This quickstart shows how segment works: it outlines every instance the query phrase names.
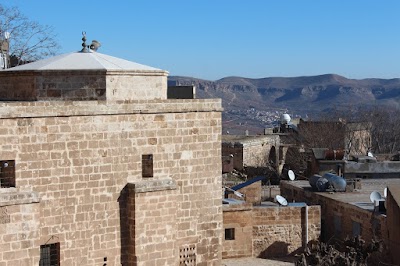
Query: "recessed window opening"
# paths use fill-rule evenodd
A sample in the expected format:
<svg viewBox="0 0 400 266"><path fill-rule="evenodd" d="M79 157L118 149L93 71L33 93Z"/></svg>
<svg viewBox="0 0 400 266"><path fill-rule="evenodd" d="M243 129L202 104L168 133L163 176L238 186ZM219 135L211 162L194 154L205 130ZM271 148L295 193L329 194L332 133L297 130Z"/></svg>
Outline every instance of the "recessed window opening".
<svg viewBox="0 0 400 266"><path fill-rule="evenodd" d="M142 155L142 177L153 177L153 155L151 154L145 154L147 155Z"/></svg>
<svg viewBox="0 0 400 266"><path fill-rule="evenodd" d="M3 188L15 187L16 186L15 177L15 161L13 160L2 160L4 161L0 161L0 187Z"/></svg>
<svg viewBox="0 0 400 266"><path fill-rule="evenodd" d="M60 266L60 243L55 243L53 244L40 245L40 257L39 266Z"/></svg>
<svg viewBox="0 0 400 266"><path fill-rule="evenodd" d="M234 240L235 238L235 228L226 228L225 231L225 240Z"/></svg>

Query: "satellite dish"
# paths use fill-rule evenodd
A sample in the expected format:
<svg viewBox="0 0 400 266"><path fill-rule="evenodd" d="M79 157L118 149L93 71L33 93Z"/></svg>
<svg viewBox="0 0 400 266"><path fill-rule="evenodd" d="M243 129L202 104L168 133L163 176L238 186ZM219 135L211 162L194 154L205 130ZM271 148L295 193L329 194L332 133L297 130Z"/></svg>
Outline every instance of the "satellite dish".
<svg viewBox="0 0 400 266"><path fill-rule="evenodd" d="M295 173L291 170L288 171L288 176L291 181L295 180Z"/></svg>
<svg viewBox="0 0 400 266"><path fill-rule="evenodd" d="M10 32L4 32L4 36L7 41L10 37Z"/></svg>
<svg viewBox="0 0 400 266"><path fill-rule="evenodd" d="M378 200L382 199L382 198L381 194L377 191L373 191L372 193L371 191L370 198L371 202L373 203Z"/></svg>
<svg viewBox="0 0 400 266"><path fill-rule="evenodd" d="M291 120L291 118L289 114L285 113L281 115L281 123L284 124L289 124Z"/></svg>
<svg viewBox="0 0 400 266"><path fill-rule="evenodd" d="M287 200L283 197L279 195L277 195L276 194L275 199L279 204L283 206L287 206L288 204Z"/></svg>
<svg viewBox="0 0 400 266"><path fill-rule="evenodd" d="M384 190L384 196L386 199L387 195L387 186Z"/></svg>
<svg viewBox="0 0 400 266"><path fill-rule="evenodd" d="M244 198L244 194L241 193L228 187L225 187L225 191L226 190L233 192L234 194L235 195L240 198Z"/></svg>
<svg viewBox="0 0 400 266"><path fill-rule="evenodd" d="M240 198L244 198L244 195L241 193L237 191L233 191L234 195L235 195Z"/></svg>

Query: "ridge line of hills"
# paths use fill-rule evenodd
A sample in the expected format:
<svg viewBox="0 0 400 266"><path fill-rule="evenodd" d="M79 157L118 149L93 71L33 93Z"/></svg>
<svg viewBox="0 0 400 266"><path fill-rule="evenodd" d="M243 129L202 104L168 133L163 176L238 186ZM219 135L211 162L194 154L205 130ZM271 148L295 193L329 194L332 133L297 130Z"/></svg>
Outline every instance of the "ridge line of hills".
<svg viewBox="0 0 400 266"><path fill-rule="evenodd" d="M253 126L260 128L265 127L265 119L260 117L266 116L270 112L278 110L284 110L297 116L313 115L329 111L333 109L367 107L367 108L378 107L400 108L400 78L386 79L375 78L357 79L351 79L335 74L324 74L326 75L291 77L271 77L261 78L227 77L212 81L190 77L176 76L169 76L168 85L196 85L196 98L221 98L224 111L223 116L225 120L235 120L237 124L249 124L253 118Z"/></svg>

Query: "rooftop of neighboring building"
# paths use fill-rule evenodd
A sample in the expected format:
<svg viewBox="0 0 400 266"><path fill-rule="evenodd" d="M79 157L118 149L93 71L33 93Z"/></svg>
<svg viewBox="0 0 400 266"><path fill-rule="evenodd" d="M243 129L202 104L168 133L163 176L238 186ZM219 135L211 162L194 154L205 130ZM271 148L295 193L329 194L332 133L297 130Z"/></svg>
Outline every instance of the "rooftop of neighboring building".
<svg viewBox="0 0 400 266"><path fill-rule="evenodd" d="M366 210L374 211L374 206L370 199L371 192L375 191L379 192L384 197L384 189L388 187L396 186L396 187L400 186L400 180L396 178L391 178L387 179L361 179L361 189L355 190L352 192L319 192L312 190L311 186L307 180L285 181L281 181L287 184L304 190L308 193L314 193L323 197L329 198L340 202L354 205ZM394 193L400 201L400 187L393 193Z"/></svg>

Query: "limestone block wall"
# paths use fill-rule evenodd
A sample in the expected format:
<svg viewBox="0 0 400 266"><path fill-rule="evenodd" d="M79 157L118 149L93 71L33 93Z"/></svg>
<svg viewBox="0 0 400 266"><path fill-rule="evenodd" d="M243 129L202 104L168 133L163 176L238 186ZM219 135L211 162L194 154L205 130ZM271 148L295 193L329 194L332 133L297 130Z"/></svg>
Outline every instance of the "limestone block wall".
<svg viewBox="0 0 400 266"><path fill-rule="evenodd" d="M27 101L41 100L76 101L100 100L117 101L121 101L167 99L167 72L144 73L140 72L113 72L102 70L83 71L44 71L38 72L28 71L13 73L0 73L0 100Z"/></svg>
<svg viewBox="0 0 400 266"><path fill-rule="evenodd" d="M37 100L73 100L77 101L82 100L106 100L106 86L105 71L79 71L78 73L74 71L64 71L59 73L49 72L42 72L41 75L36 77Z"/></svg>
<svg viewBox="0 0 400 266"><path fill-rule="evenodd" d="M120 72L122 73L114 72L107 72L106 81L106 86L107 90L106 97L108 101L134 100L167 99L167 74L165 73L160 74L132 73Z"/></svg>
<svg viewBox="0 0 400 266"><path fill-rule="evenodd" d="M306 208L304 207L281 207L265 208L260 207L254 208L253 215L253 256L263 258L285 256L292 253L302 252L306 238L305 214ZM320 206L308 206L308 241L314 240L318 240L320 235Z"/></svg>
<svg viewBox="0 0 400 266"><path fill-rule="evenodd" d="M40 219L40 210L37 198L33 199L21 193L15 194L7 192L5 192L3 188L3 194L0 190L2 200L0 204L0 265L38 265L39 249L35 245L38 241L39 237ZM50 238L48 242L52 242Z"/></svg>
<svg viewBox="0 0 400 266"><path fill-rule="evenodd" d="M44 100L102 100L106 99L106 71L59 71L45 71L40 73L29 71L24 71L26 72L13 74L11 73L0 73L0 100L16 100L21 101Z"/></svg>
<svg viewBox="0 0 400 266"><path fill-rule="evenodd" d="M223 240L223 249L222 254L223 258L250 257L252 256L252 250L253 226L252 228L253 211L251 205L244 206L238 205L240 206L224 206L223 217L224 229L234 229L234 240Z"/></svg>
<svg viewBox="0 0 400 266"><path fill-rule="evenodd" d="M15 160L16 190L21 191L33 191L38 193L40 200L36 207L40 217L32 216L39 225L36 236L27 234L27 249L36 251L29 256L35 265L39 260L39 247L52 238L60 243L61 265L102 265L106 258L108 265L130 264L125 260L121 225L122 214L119 200L127 184L150 180L172 179L177 185L176 192L145 192L135 195L135 213L131 215L131 221L147 223L152 220L152 226L148 228L142 223L135 232L135 245L128 248L135 250L141 265L158 261L171 261L173 256L178 263L180 248L187 244L195 244L197 265L211 265L220 263L221 251L222 208L221 203L221 104L220 100L175 100L171 101L149 101L115 104L103 102L50 102L0 103L0 160ZM153 154L154 177L142 178L142 154ZM144 250L155 248L160 240L173 243L153 257L145 257ZM168 206L163 209L177 213L172 227L172 215L156 210L164 197ZM17 261L7 260L10 265L18 265ZM0 263L6 261L0 250ZM144 245L145 238L150 244ZM153 230L158 236L151 235ZM160 236L166 231L165 238ZM163 224L164 217L167 222Z"/></svg>
<svg viewBox="0 0 400 266"><path fill-rule="evenodd" d="M273 159L279 158L277 153L280 143L279 135L267 135L265 136L258 136L248 137L248 139L243 139L236 142L224 142L222 146L224 156L228 156L233 153L234 168L238 170L242 170L244 166L256 167L260 167L266 166L269 162L271 155L271 150L275 155Z"/></svg>
<svg viewBox="0 0 400 266"><path fill-rule="evenodd" d="M243 145L243 164L249 166L255 167L264 166L269 162L270 153L271 149L278 151L277 146L279 146L279 135L267 135L269 136L258 137L252 140L246 141ZM277 154L275 154L275 158L278 158Z"/></svg>
<svg viewBox="0 0 400 266"><path fill-rule="evenodd" d="M244 194L245 196L245 200L247 203L251 203L253 205L260 205L261 203L261 180L250 185L238 190L239 192Z"/></svg>
<svg viewBox="0 0 400 266"><path fill-rule="evenodd" d="M243 146L241 145L236 145L232 143L228 142L224 143L222 143L222 155L225 156L230 156L232 153L233 157L233 168L240 171L241 170L243 170Z"/></svg>
<svg viewBox="0 0 400 266"><path fill-rule="evenodd" d="M272 257L286 256L293 253L302 252L306 241L305 207L251 207L251 205L234 205L230 206L224 206L223 216L225 229L235 228L235 240L224 240L223 245L223 258L254 256L253 257L269 258ZM308 206L308 241L318 240L320 235L320 228L321 223L319 206Z"/></svg>
<svg viewBox="0 0 400 266"><path fill-rule="evenodd" d="M354 205L343 202L324 196L319 193L313 193L290 185L290 182L281 182L281 195L285 197L288 201L306 202L310 205L321 205L321 218L324 225L322 231L323 240L327 241L332 237L336 237L343 240L353 236L353 226L360 224L360 234L362 239L369 242L373 239L383 240L386 246L388 242L387 225L385 216L358 207Z"/></svg>
<svg viewBox="0 0 400 266"><path fill-rule="evenodd" d="M37 100L36 91L36 83L34 74L26 75L11 75L5 76L0 73L0 100Z"/></svg>

